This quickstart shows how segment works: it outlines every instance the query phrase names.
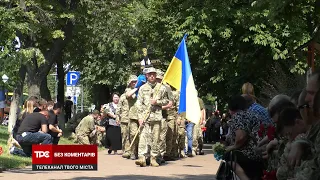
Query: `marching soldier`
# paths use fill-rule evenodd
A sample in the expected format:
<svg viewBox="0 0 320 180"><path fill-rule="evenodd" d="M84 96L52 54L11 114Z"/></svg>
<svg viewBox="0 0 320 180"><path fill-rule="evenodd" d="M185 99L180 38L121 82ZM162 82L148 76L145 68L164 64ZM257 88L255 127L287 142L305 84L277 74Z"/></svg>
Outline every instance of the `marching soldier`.
<svg viewBox="0 0 320 180"><path fill-rule="evenodd" d="M201 129L201 124L202 126L205 122L206 116L205 107L202 99L198 97L199 105L200 105L201 115L199 122L199 123L194 126L193 131L193 148L192 153L194 156L194 154L198 155L203 155L203 150L202 152L203 144L203 137ZM198 153L197 149L198 150L199 148L199 153Z"/></svg>
<svg viewBox="0 0 320 180"><path fill-rule="evenodd" d="M169 157L168 156L168 160L177 160L175 159L179 158L178 153L178 146L173 145L177 143L178 132L178 128L179 128L181 124L180 123L184 120L180 120L178 124L178 112L179 98L180 94L179 91L175 90L172 91L173 97L173 103L172 107L168 110L168 116L167 120L168 124L168 130L166 138L166 152ZM183 123L183 134L185 129L185 128Z"/></svg>
<svg viewBox="0 0 320 180"><path fill-rule="evenodd" d="M176 146L173 147L174 150L172 151L176 152L177 150L179 158L183 158L188 157L185 154L184 150L185 148L186 137L185 122L185 113L181 113L183 114L179 114L177 120L177 127L178 125L177 132L177 142Z"/></svg>
<svg viewBox="0 0 320 180"><path fill-rule="evenodd" d="M139 146L138 151L139 159L135 163L142 167L146 166L146 157L149 153L149 145L150 147L150 165L154 167L158 167L159 165L156 160L156 157L160 155L159 142L160 144L160 134L162 115L162 106L168 105L168 100L165 98L166 88L159 83L156 82L156 72L155 68L151 67L146 69L145 71L147 79L147 83L141 86L139 90L137 102L139 123L140 126L143 126L140 136Z"/></svg>
<svg viewBox="0 0 320 180"><path fill-rule="evenodd" d="M133 105L130 107L129 112L129 117L130 121L129 126L129 141L132 145L130 148L130 159L135 160L137 159L138 155L138 148L139 140L138 135L135 140L134 139L135 136L139 129L138 113L137 102L137 93L140 87L145 83L145 79L144 75L140 75L137 79L137 83L135 85L133 89L127 91L126 93L126 97L132 101Z"/></svg>
<svg viewBox="0 0 320 180"><path fill-rule="evenodd" d="M169 161L174 160L174 159L171 153L173 140L173 136L176 130L176 120L175 120L177 112L176 107L176 103L177 99L178 98L173 96L173 92L170 86L166 84L164 84L164 85L166 89L166 98L170 101L167 105L162 107L163 112L162 114L163 116L161 129L160 136L160 146L161 160L163 164L165 160ZM157 75L157 80L159 84L162 81L164 73L160 70L158 70Z"/></svg>
<svg viewBox="0 0 320 180"><path fill-rule="evenodd" d="M130 152L129 132L129 112L130 108L134 105L135 101L135 99L131 97L127 97L126 93L134 88L137 81L137 76L133 75L130 75L127 85L128 87L125 91L125 93L120 96L120 98L116 111L116 121L120 123L121 130L122 144L122 150L123 154L122 157L125 158L130 158L131 153Z"/></svg>
<svg viewBox="0 0 320 180"><path fill-rule="evenodd" d="M86 145L95 144L96 144L96 132L99 131L103 131L99 127L95 125L95 119L98 119L100 113L98 110L94 110L93 113L83 118L80 122L75 131L76 136L77 140L78 143Z"/></svg>

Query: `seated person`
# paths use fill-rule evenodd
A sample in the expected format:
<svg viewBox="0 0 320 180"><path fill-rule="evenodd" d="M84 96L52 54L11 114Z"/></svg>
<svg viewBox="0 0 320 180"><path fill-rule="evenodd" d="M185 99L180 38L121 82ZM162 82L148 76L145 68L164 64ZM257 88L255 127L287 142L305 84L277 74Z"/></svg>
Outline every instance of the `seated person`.
<svg viewBox="0 0 320 180"><path fill-rule="evenodd" d="M52 144L57 145L63 132L58 126L58 116L61 112L61 109L62 105L58 102L54 104L53 107L48 106L49 113L48 126L49 132L47 132L51 135L52 139Z"/></svg>
<svg viewBox="0 0 320 180"><path fill-rule="evenodd" d="M31 157L32 153L32 144L52 144L52 140L50 135L48 133L47 135L48 129L48 111L41 111L38 113L34 113L28 114L22 122L18 130L16 138L23 150L26 155Z"/></svg>
<svg viewBox="0 0 320 180"><path fill-rule="evenodd" d="M94 110L92 114L90 114L82 119L76 128L75 132L77 141L78 143L88 145L92 144L96 144L96 134L97 130L100 131L102 131L102 129L98 126L95 125L95 120L98 119L99 119L100 113L98 110Z"/></svg>
<svg viewBox="0 0 320 180"><path fill-rule="evenodd" d="M306 124L303 120L298 109L296 108L286 108L280 113L278 122L277 123L277 127L278 131L281 131L279 133L286 135L289 140L280 159L279 165L277 171L277 179L280 180L286 180L292 178L293 178L294 173L295 169L290 167L288 161L287 162L288 155L291 149L291 143L296 141L300 139L299 138L303 137L307 129L307 125ZM269 150L269 146L267 146L268 151Z"/></svg>
<svg viewBox="0 0 320 180"><path fill-rule="evenodd" d="M259 126L258 116L247 110L247 104L245 99L241 96L236 96L231 99L228 105L229 107L229 111L232 116L230 123L230 133L226 138L229 145L226 149L227 152L225 156L225 160L231 165L236 174L241 180L258 179L262 178L263 167L262 160L260 156L254 151L256 144L257 130ZM233 160L236 159L236 162Z"/></svg>

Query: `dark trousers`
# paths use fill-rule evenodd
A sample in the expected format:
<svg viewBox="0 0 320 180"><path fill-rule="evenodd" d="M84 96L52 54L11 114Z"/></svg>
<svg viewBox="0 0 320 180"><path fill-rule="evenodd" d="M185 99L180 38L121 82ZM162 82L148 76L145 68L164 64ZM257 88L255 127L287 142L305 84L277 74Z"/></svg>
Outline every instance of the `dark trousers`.
<svg viewBox="0 0 320 180"><path fill-rule="evenodd" d="M58 145L60 138L61 137L56 137L52 136L52 144L54 145Z"/></svg>
<svg viewBox="0 0 320 180"><path fill-rule="evenodd" d="M36 132L34 133L28 132L27 131L25 136L19 135L17 135L17 140L21 146L23 150L26 155L26 156L31 157L32 155L32 145L35 144L52 144L52 140L51 135L44 133Z"/></svg>
<svg viewBox="0 0 320 180"><path fill-rule="evenodd" d="M233 161L231 162L236 162L244 171L248 177L252 180L261 180L261 179L263 175L263 167L264 169L263 163L257 160L256 161L251 159L250 159L241 152L239 151L233 151L232 154L232 158L230 152L225 155L225 160L228 162Z"/></svg>
<svg viewBox="0 0 320 180"><path fill-rule="evenodd" d="M70 118L71 120L71 112L65 112L65 123L67 123Z"/></svg>

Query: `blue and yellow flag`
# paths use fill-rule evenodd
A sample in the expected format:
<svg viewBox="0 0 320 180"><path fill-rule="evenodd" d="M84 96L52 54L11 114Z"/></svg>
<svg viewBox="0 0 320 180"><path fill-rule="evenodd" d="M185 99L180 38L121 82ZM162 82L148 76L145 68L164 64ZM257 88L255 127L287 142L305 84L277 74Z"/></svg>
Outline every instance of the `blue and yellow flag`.
<svg viewBox="0 0 320 180"><path fill-rule="evenodd" d="M185 35L179 46L177 51L170 64L164 76L163 81L169 84L175 88L180 91L179 114L185 112L186 116L186 119L198 125L201 116L197 93L194 82L190 65L186 44L185 40L186 36Z"/></svg>

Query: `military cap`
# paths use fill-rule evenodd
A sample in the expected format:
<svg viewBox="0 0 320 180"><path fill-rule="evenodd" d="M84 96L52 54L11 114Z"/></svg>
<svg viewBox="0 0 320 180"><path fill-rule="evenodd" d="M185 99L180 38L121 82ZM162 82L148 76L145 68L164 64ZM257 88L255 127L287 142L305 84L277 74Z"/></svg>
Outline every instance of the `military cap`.
<svg viewBox="0 0 320 180"><path fill-rule="evenodd" d="M156 78L159 79L163 79L164 74L163 71L159 70L161 69L156 69L156 74L157 72Z"/></svg>
<svg viewBox="0 0 320 180"><path fill-rule="evenodd" d="M152 73L152 72L156 73L156 69L153 67L148 67L150 68L145 68L143 73L145 74Z"/></svg>
<svg viewBox="0 0 320 180"><path fill-rule="evenodd" d="M128 81L127 80L127 85L128 85L133 81L137 81L137 76L135 75L130 75Z"/></svg>

